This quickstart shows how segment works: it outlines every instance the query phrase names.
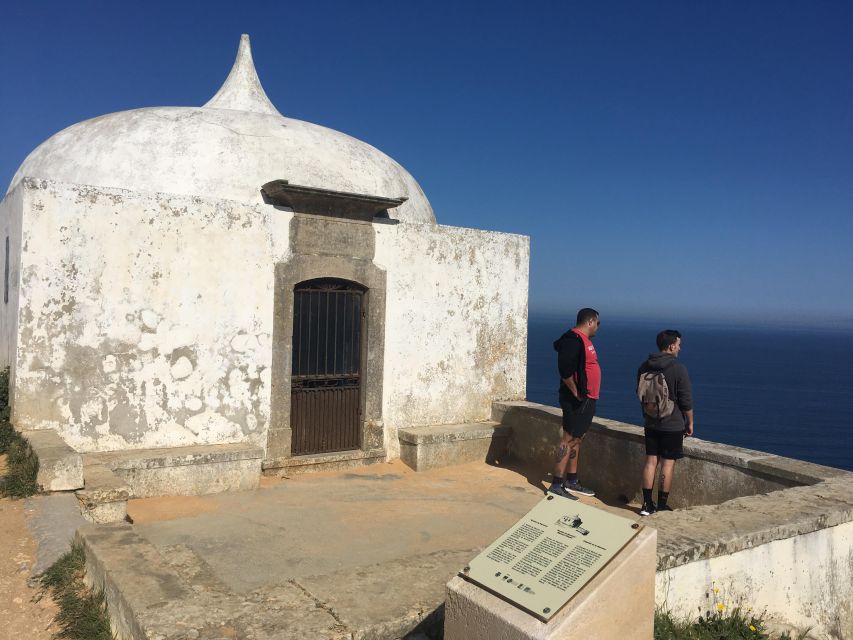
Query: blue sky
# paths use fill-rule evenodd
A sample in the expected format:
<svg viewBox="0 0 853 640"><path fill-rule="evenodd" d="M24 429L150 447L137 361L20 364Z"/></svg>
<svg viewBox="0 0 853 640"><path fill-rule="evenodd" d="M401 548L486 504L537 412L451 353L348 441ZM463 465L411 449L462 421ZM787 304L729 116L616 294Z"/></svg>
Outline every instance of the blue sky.
<svg viewBox="0 0 853 640"><path fill-rule="evenodd" d="M441 223L531 235L531 314L573 314L579 306L593 306L609 315L694 320L853 324L853 4L842 2L457 2L209 3L6 2L0 32L0 149L0 181L6 185L27 154L48 136L80 120L119 110L156 105L201 105L215 93L230 69L241 32L251 34L256 65L267 93L283 114L329 126L365 140L394 157L420 181Z"/></svg>

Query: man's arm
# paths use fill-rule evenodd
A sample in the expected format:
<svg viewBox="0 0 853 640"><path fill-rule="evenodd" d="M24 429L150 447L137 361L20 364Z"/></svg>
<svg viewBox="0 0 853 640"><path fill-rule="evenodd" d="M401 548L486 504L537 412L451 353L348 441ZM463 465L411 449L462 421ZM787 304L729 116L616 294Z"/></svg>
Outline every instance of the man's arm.
<svg viewBox="0 0 853 640"><path fill-rule="evenodd" d="M574 396L579 400L581 399L579 394L575 380L571 377L562 379L562 380L565 385Z"/></svg>
<svg viewBox="0 0 853 640"><path fill-rule="evenodd" d="M580 399L580 393L574 379L574 375L578 369L580 362L580 357L583 346L579 340L565 340L558 355L558 364L559 374L562 381L569 390L576 398Z"/></svg>
<svg viewBox="0 0 853 640"><path fill-rule="evenodd" d="M686 419L685 432L685 436L692 436L694 431L694 415L692 399L692 392L691 383L686 368L682 365L677 387L677 403Z"/></svg>
<svg viewBox="0 0 853 640"><path fill-rule="evenodd" d="M683 412L684 415L687 421L684 434L688 437L693 435L694 429L694 412L692 408Z"/></svg>

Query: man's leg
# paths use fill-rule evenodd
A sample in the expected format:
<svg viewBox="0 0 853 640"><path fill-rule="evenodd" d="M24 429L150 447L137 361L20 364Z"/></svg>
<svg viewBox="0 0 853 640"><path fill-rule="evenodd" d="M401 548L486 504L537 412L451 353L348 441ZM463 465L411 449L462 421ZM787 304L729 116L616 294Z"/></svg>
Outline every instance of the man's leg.
<svg viewBox="0 0 853 640"><path fill-rule="evenodd" d="M576 479L579 459L579 454L583 437L572 437L569 443L569 448L567 469L566 470L568 474L571 474L572 479Z"/></svg>
<svg viewBox="0 0 853 640"><path fill-rule="evenodd" d="M668 498L673 483L675 462L683 456L683 443L684 435L680 432L667 432L661 436L661 448L660 452L661 462L661 473L658 497L658 510L663 511L671 511L672 509L668 505Z"/></svg>
<svg viewBox="0 0 853 640"><path fill-rule="evenodd" d="M555 463L553 477L555 483L559 477L561 484L565 474L570 461L569 459L571 446L573 441L572 435L563 429L561 440L555 456Z"/></svg>
<svg viewBox="0 0 853 640"><path fill-rule="evenodd" d="M595 411L596 402L592 399L587 399L582 402L579 408L571 431L573 436L570 446L566 477L564 487L576 495L595 496L595 491L583 486L578 482L577 474L579 463L579 456L583 439L591 426Z"/></svg>
<svg viewBox="0 0 853 640"><path fill-rule="evenodd" d="M658 503L657 505L659 510L670 510L667 504L667 502L672 484L674 472L675 460L663 458L661 461L661 469L660 482L658 494Z"/></svg>
<svg viewBox="0 0 853 640"><path fill-rule="evenodd" d="M642 474L642 481L643 503L641 510L641 515L649 515L655 511L655 506L652 500L652 494L656 470L658 462L658 456L654 455L646 455L645 463Z"/></svg>
<svg viewBox="0 0 853 640"><path fill-rule="evenodd" d="M573 449L574 439L569 432L563 430L562 437L555 456L555 465L551 485L547 491L564 497L576 500L576 498L566 491L563 486L565 477L566 469L570 461L570 453Z"/></svg>
<svg viewBox="0 0 853 640"><path fill-rule="evenodd" d="M658 456L654 455L646 455L642 476L642 489L651 491L653 487L658 460Z"/></svg>
<svg viewBox="0 0 853 640"><path fill-rule="evenodd" d="M578 495L594 496L596 492L579 484L577 477L577 472L579 461L579 456L584 435L573 439L570 444L568 459L567 470L564 485L566 489Z"/></svg>

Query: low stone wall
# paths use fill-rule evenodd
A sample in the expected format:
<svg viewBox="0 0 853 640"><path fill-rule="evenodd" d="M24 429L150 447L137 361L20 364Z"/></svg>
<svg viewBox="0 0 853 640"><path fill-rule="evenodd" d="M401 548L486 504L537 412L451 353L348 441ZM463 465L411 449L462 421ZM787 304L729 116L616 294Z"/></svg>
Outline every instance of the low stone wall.
<svg viewBox="0 0 853 640"><path fill-rule="evenodd" d="M685 458L677 463L670 504L675 508L722 503L735 498L780 490L796 486L809 485L846 473L842 470L766 453L689 437L684 444ZM642 427L597 417L584 441L579 467L579 477L605 500L626 502L638 496L645 453ZM549 473L554 463L553 456L561 435L561 412L559 408L527 402L495 402L493 406L492 420L511 427L510 452L515 458L541 466L544 473Z"/></svg>
<svg viewBox="0 0 853 640"><path fill-rule="evenodd" d="M103 465L128 484L131 498L171 495L204 495L232 491L245 491L257 489L261 472L262 449L250 445L238 444L222 444L172 448L120 451L91 454L87 455L87 464L92 465Z"/></svg>
<svg viewBox="0 0 853 640"><path fill-rule="evenodd" d="M660 513L645 519L644 523L658 530L656 604L678 615L696 618L723 605L730 608L742 604L803 629L810 628L813 637L838 639L853 638L853 473L779 456L692 438L685 441L685 458L678 463L670 502L677 511ZM641 427L597 418L585 441L579 471L583 483L592 487L607 501L625 500L638 494L644 452ZM553 453L560 436L561 410L528 402L501 402L493 404L493 419L512 428L509 448L514 457L542 467L544 477L553 465Z"/></svg>

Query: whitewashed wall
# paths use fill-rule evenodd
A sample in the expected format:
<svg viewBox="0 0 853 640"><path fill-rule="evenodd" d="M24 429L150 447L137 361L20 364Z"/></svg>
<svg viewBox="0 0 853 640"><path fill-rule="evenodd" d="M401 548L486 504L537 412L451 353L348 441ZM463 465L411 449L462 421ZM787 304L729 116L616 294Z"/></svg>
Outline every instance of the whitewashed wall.
<svg viewBox="0 0 853 640"><path fill-rule="evenodd" d="M269 414L273 263L286 258L289 214L266 206L132 192L30 180L25 182L19 347L13 420L18 428L55 428L74 448L83 451L248 441L264 444Z"/></svg>
<svg viewBox="0 0 853 640"><path fill-rule="evenodd" d="M525 398L526 370L529 237L447 226L402 224L393 226L376 225L376 263L387 271L386 353L383 415L386 426L386 449L391 457L400 455L396 429L404 426L460 423L489 419L492 400Z"/></svg>
<svg viewBox="0 0 853 640"><path fill-rule="evenodd" d="M715 612L718 603L729 609L754 607L757 616L767 615L802 629L809 629L811 638L839 640L853 637L853 523L846 523L771 542L733 553L688 563L656 573L656 605L679 616L691 619Z"/></svg>
<svg viewBox="0 0 853 640"><path fill-rule="evenodd" d="M76 450L94 451L248 441L265 446L270 414L274 265L288 260L291 213L270 206L161 194L147 194L29 179L21 183L23 218L20 313L13 421L20 428L55 428ZM383 408L386 450L391 458L398 456L397 429L404 426L487 420L493 399L523 399L525 387L527 298L529 240L521 236L424 224L404 223L397 225L375 224L376 264L387 271Z"/></svg>

